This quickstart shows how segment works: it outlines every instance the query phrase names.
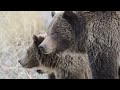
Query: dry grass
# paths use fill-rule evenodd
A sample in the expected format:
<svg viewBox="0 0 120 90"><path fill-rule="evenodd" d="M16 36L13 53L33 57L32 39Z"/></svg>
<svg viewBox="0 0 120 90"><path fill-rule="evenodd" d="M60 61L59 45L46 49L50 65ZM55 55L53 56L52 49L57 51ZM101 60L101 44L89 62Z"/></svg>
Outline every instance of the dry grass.
<svg viewBox="0 0 120 90"><path fill-rule="evenodd" d="M24 11L13 11L15 12L7 11L0 11L0 78L9 79L24 79L31 78L29 79L36 78L46 78L46 76L44 75L39 75L33 70L27 71L21 67L17 61L21 58L24 53L24 52L31 42L33 34L38 34L40 32L44 32L46 29L44 23L42 19L42 17L40 17L40 12L36 12L28 11L30 12Z"/></svg>

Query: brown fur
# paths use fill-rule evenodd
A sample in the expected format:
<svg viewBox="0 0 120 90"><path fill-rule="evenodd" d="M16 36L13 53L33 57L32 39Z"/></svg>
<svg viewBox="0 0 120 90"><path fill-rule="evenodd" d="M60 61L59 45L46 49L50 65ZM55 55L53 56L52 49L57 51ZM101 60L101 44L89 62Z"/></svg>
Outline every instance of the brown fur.
<svg viewBox="0 0 120 90"><path fill-rule="evenodd" d="M64 53L55 54L51 54L45 55L47 54L42 54L40 50L39 51L38 46L43 40L44 39L40 36L37 38L35 35L33 38L34 43L33 41L33 43L27 50L27 52L23 59L19 61L23 67L30 68L34 67L38 67L43 71L38 71L43 73L44 72L49 74L49 78L52 78L52 80L54 76L53 73L55 74L55 78L58 79L92 79L92 75L91 70L89 66L88 56L85 54L77 54L62 52Z"/></svg>
<svg viewBox="0 0 120 90"><path fill-rule="evenodd" d="M39 45L39 47L44 54L58 53L67 51L70 53L83 53L86 55L88 55L88 59L89 59L92 71L93 77L95 79L117 79L118 77L118 64L117 62L119 58L120 46L120 16L119 12L115 11L93 11L95 12L87 11L64 11L66 12L61 12L57 14L53 17L53 20L49 26L48 30L48 34L44 41Z"/></svg>

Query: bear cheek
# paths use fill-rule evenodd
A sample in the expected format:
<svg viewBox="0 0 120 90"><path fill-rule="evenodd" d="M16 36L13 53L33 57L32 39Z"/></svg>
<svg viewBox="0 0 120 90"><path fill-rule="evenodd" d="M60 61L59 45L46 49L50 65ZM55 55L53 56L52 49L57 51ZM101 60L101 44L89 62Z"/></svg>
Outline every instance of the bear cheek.
<svg viewBox="0 0 120 90"><path fill-rule="evenodd" d="M37 59L35 57L32 62L32 67L38 67L39 65L39 63Z"/></svg>
<svg viewBox="0 0 120 90"><path fill-rule="evenodd" d="M32 56L28 55L30 57L27 58L27 62L25 66L26 68L30 68L37 67L39 64L39 62L38 62L36 57L33 53L37 53L35 52L31 53L33 54Z"/></svg>
<svg viewBox="0 0 120 90"><path fill-rule="evenodd" d="M69 48L70 42L66 40L62 40L58 43L57 47L58 46L59 51L64 51Z"/></svg>
<svg viewBox="0 0 120 90"><path fill-rule="evenodd" d="M49 51L51 52L55 52L58 46L58 45L57 41L56 41L52 39L51 40L51 41L49 45L50 45Z"/></svg>
<svg viewBox="0 0 120 90"><path fill-rule="evenodd" d="M26 68L32 68L40 66L39 65L39 63L37 62L33 62L29 63L27 66L26 64Z"/></svg>

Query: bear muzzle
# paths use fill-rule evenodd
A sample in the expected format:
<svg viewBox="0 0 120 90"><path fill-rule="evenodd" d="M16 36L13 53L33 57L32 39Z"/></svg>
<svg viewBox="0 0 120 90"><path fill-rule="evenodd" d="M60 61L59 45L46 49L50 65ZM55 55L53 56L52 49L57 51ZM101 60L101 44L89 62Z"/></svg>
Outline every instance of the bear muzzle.
<svg viewBox="0 0 120 90"><path fill-rule="evenodd" d="M49 49L45 46L47 45L39 45L38 47L41 53L45 54L49 54L50 52L49 51L51 50L47 50Z"/></svg>
<svg viewBox="0 0 120 90"><path fill-rule="evenodd" d="M20 60L18 61L21 66L24 67L27 65L21 60Z"/></svg>

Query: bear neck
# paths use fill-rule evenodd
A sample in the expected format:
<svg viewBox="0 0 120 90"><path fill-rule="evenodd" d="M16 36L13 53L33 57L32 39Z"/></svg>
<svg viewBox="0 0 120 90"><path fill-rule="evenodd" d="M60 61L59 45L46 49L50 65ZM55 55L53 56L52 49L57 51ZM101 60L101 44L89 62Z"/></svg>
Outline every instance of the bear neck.
<svg viewBox="0 0 120 90"><path fill-rule="evenodd" d="M39 62L44 66L50 68L55 68L59 65L57 64L60 63L61 58L59 57L55 54L45 54L39 53Z"/></svg>
<svg viewBox="0 0 120 90"><path fill-rule="evenodd" d="M75 52L80 53L78 52L83 53L87 52L86 51L86 46L87 36L88 38L87 33L88 33L86 29L86 19L84 15L84 13L87 13L82 11L80 12L76 12L77 16L76 18L71 21L73 22L69 22L71 25L72 29L72 33L74 37L72 39L70 43L70 47L69 48L70 52Z"/></svg>
<svg viewBox="0 0 120 90"><path fill-rule="evenodd" d="M100 17L105 16L109 18L109 17L113 17L117 15L115 14L118 12L114 11L78 11L76 12L77 16L77 19L76 19L71 22L70 23L72 27L73 32L72 30L72 32L74 37L71 41L70 47L70 51L72 52L74 51L83 53L87 52L87 48L89 45L89 43L87 43L89 39L89 34L87 34L91 32L89 28L88 29L89 25L89 21L90 22L92 23L93 21L94 23L93 18L97 18L95 20L99 18L97 17Z"/></svg>

